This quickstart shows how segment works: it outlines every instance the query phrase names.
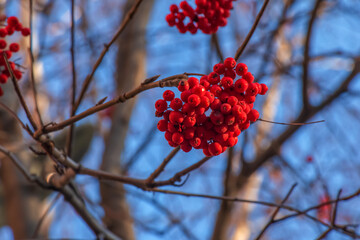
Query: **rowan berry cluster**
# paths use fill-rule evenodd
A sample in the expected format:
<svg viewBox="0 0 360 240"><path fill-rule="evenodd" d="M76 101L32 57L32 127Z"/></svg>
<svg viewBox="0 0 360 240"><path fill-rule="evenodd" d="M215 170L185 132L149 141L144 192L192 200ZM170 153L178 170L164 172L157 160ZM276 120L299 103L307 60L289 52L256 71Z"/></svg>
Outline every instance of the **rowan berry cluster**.
<svg viewBox="0 0 360 240"><path fill-rule="evenodd" d="M5 84L8 80L10 76L10 72L6 66L6 62L3 56L4 51L8 59L12 58L12 54L19 51L20 45L16 42L8 44L7 40L3 39L14 34L14 32L21 32L22 36L26 36L30 35L30 28L24 28L19 21L17 17L13 16L7 18L6 16L0 16L0 22L4 22L6 20L7 25L1 28L0 29L0 83ZM9 64L17 80L22 79L22 72L16 68L16 64L9 60ZM0 86L0 96L4 95L3 94L3 90Z"/></svg>
<svg viewBox="0 0 360 240"><path fill-rule="evenodd" d="M174 4L170 6L170 11L171 13L166 16L166 20L170 26L176 26L180 33L185 33L188 31L193 34L195 34L199 28L203 33L210 34L217 32L218 28L221 27L226 26L227 22L227 19L230 15L230 11L233 7L232 2L236 0L195 0L196 7L195 9L191 6L185 1L182 1L178 6Z"/></svg>
<svg viewBox="0 0 360 240"><path fill-rule="evenodd" d="M202 76L199 81L196 77L191 77L186 81L180 81L178 89L181 93L180 98L175 98L175 93L170 90L166 90L163 94L163 98L156 101L155 105L157 117L164 117L158 123L157 127L160 131L165 132L165 138L172 147L180 146L184 152L189 152L192 148L199 149L203 149L205 156L211 156L218 155L225 151L228 147L233 147L237 142L241 132L249 127L251 122L255 122L259 117L259 113L253 107L257 94L263 95L267 92L268 88L265 84L256 83L252 74L248 71L248 67L243 63L236 64L236 61L232 58L227 58L224 62L214 65L213 70L209 75Z"/></svg>

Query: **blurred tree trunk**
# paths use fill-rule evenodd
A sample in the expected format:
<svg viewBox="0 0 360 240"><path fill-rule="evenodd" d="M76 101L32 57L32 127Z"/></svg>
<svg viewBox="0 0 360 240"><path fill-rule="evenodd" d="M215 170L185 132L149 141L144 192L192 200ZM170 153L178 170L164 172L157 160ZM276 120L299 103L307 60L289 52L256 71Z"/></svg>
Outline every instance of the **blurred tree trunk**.
<svg viewBox="0 0 360 240"><path fill-rule="evenodd" d="M0 155L0 173L1 185L0 198L3 202L4 209L0 209L0 226L7 225L11 227L15 239L27 239L31 237L34 231L45 206L44 199L47 193L41 189L28 182L9 159ZM28 166L32 165L33 155L22 145L23 138L20 126L6 111L0 108L0 144L12 151ZM12 86L11 81L7 81L9 82L1 87L4 89L5 94L0 101L11 108L15 113L18 109L18 100ZM21 23L25 26L29 26L29 17L28 8L20 8ZM28 42L28 38L27 41L20 41L21 47L23 52L23 56L27 56ZM44 226L37 236L47 237L47 228ZM42 169L32 169L40 173ZM37 164L37 168L43 166ZM29 66L25 61L24 65ZM0 11L3 12L2 8Z"/></svg>
<svg viewBox="0 0 360 240"><path fill-rule="evenodd" d="M147 0L142 2L134 17L130 22L122 34L117 42L118 50L115 76L117 87L117 93L120 94L125 92L140 84L146 78L146 69L145 65L146 57L145 31L154 0ZM126 194L122 184L114 182L100 182L100 188L103 208L105 212L104 221L109 230L126 240L135 238L133 227L133 223L128 204L126 201ZM111 129L107 137L105 147L101 169L110 172L117 173L121 173L121 157L132 111L135 103L135 98L124 103L117 105L114 112ZM128 0L124 10L124 16L134 4L135 0Z"/></svg>

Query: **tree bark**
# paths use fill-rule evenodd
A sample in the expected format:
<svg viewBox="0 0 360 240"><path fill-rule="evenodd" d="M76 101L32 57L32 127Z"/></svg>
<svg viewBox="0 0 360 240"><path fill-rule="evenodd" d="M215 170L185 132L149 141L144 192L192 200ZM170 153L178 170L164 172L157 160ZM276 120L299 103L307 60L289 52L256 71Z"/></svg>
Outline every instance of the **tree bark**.
<svg viewBox="0 0 360 240"><path fill-rule="evenodd" d="M142 2L134 16L120 37L117 42L118 50L116 65L117 67L115 76L118 95L139 85L146 78L146 69L145 64L146 58L145 31L154 0L147 0ZM102 205L105 211L104 222L109 229L123 239L135 239L133 227L133 223L128 204L126 201L126 194L122 184L114 182L101 182L100 187L102 201ZM121 157L132 111L136 100L132 99L124 103L120 104L115 108L110 131L107 137L105 147L101 169L110 172L121 173ZM124 10L124 16L136 1L129 0Z"/></svg>

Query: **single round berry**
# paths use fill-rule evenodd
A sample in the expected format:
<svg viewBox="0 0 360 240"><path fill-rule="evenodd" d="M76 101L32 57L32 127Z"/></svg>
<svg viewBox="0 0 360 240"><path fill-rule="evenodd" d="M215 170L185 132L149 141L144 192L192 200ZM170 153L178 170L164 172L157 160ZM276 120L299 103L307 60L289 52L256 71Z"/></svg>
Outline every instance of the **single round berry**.
<svg viewBox="0 0 360 240"><path fill-rule="evenodd" d="M184 138L182 134L178 132L176 132L172 134L172 141L175 143L179 145L180 144L184 141Z"/></svg>
<svg viewBox="0 0 360 240"><path fill-rule="evenodd" d="M268 89L267 85L263 84L259 84L261 85L261 92L258 93L261 95L265 95L268 90Z"/></svg>
<svg viewBox="0 0 360 240"><path fill-rule="evenodd" d="M201 99L198 95L194 94L190 95L188 98L188 102L192 107L196 107L200 104L201 100Z"/></svg>
<svg viewBox="0 0 360 240"><path fill-rule="evenodd" d="M222 153L222 149L221 145L217 142L213 142L215 143L211 143L209 146L208 150L211 155L216 156Z"/></svg>
<svg viewBox="0 0 360 240"><path fill-rule="evenodd" d="M7 76L4 74L0 74L0 83L5 84L8 80L8 76Z"/></svg>
<svg viewBox="0 0 360 240"><path fill-rule="evenodd" d="M246 64L242 63L238 63L240 64L237 64L236 69L236 74L240 76L242 76L248 72L248 68Z"/></svg>
<svg viewBox="0 0 360 240"><path fill-rule="evenodd" d="M7 42L6 41L1 39L0 42L0 49L5 49L7 45Z"/></svg>
<svg viewBox="0 0 360 240"><path fill-rule="evenodd" d="M244 92L248 89L248 85L249 85L247 81L243 79L239 79L235 82L234 87L235 91L239 93L243 93Z"/></svg>
<svg viewBox="0 0 360 240"><path fill-rule="evenodd" d="M174 124L179 124L183 122L184 120L184 115L180 112L176 111L172 111L171 113L170 111L169 120L170 122Z"/></svg>
<svg viewBox="0 0 360 240"><path fill-rule="evenodd" d="M181 99L177 98L174 98L170 103L170 107L174 110L178 110L182 107L182 103Z"/></svg>
<svg viewBox="0 0 360 240"><path fill-rule="evenodd" d="M190 88L194 88L192 87L199 85L199 80L198 79L194 77L190 77L187 81L189 85Z"/></svg>
<svg viewBox="0 0 360 240"><path fill-rule="evenodd" d="M21 30L21 34L24 36L29 36L30 34L30 29L28 28L24 28Z"/></svg>
<svg viewBox="0 0 360 240"><path fill-rule="evenodd" d="M11 52L18 52L20 48L20 45L17 43L14 43L10 44L9 48Z"/></svg>
<svg viewBox="0 0 360 240"><path fill-rule="evenodd" d="M259 117L259 112L257 110L253 109L251 109L247 116L248 120L252 122L255 122Z"/></svg>
<svg viewBox="0 0 360 240"><path fill-rule="evenodd" d="M170 90L166 90L163 94L163 96L164 100L168 101L172 101L173 100L175 96L174 92Z"/></svg>
<svg viewBox="0 0 360 240"><path fill-rule="evenodd" d="M158 122L157 126L158 130L161 130L159 131L163 132L167 131L167 127L168 125L166 120L162 119Z"/></svg>
<svg viewBox="0 0 360 240"><path fill-rule="evenodd" d="M8 25L12 26L16 26L19 22L18 18L14 16L10 16L12 17L8 17L7 21Z"/></svg>
<svg viewBox="0 0 360 240"><path fill-rule="evenodd" d="M182 82L181 80L178 86L178 90L181 92L185 91L189 89L189 83L188 85L187 81L182 80Z"/></svg>
<svg viewBox="0 0 360 240"><path fill-rule="evenodd" d="M233 58L229 57L230 58L226 58L224 61L224 66L227 68L232 69L236 66L236 62Z"/></svg>
<svg viewBox="0 0 360 240"><path fill-rule="evenodd" d="M156 110L159 112L164 112L167 108L167 104L165 100L161 99L160 99L156 101L155 106Z"/></svg>

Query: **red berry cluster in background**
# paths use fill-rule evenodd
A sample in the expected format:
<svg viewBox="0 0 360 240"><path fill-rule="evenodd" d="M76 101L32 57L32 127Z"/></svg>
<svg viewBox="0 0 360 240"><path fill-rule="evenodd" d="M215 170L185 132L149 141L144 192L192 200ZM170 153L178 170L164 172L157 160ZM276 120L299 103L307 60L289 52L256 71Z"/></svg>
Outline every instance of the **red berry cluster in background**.
<svg viewBox="0 0 360 240"><path fill-rule="evenodd" d="M199 28L203 33L210 34L217 32L218 28L221 27L226 26L227 22L227 19L230 15L230 11L233 7L232 2L236 0L195 0L196 9L190 6L186 1L182 1L179 6L174 4L170 6L170 11L171 13L166 16L166 20L170 26L176 26L180 33L185 33L188 31L193 34L195 34ZM187 21L186 25L184 21Z"/></svg>
<svg viewBox="0 0 360 240"><path fill-rule="evenodd" d="M170 90L166 90L163 94L163 99L157 100L155 104L156 111L155 115L158 117L164 117L158 123L157 127L160 131L165 132L165 137L171 147L180 146L184 152L189 152L192 148L199 149L203 149L204 154L208 156L218 155L225 151L228 147L233 147L237 142L241 132L249 127L251 122L255 122L259 117L258 111L252 108L258 94L263 95L267 92L268 88L265 84L261 84L254 82L254 78L244 63L237 64L233 58L227 58L224 62L214 65L213 70L209 75L202 76L199 81L196 77L191 77L186 81L180 81L178 89L181 93L181 98L175 98L174 92Z"/></svg>
<svg viewBox="0 0 360 240"><path fill-rule="evenodd" d="M4 22L6 20L7 25L1 28L0 29L0 84L5 84L8 80L10 76L10 73L6 66L6 63L3 56L4 51L8 59L12 58L12 53L19 52L20 46L17 42L8 44L7 40L4 39L5 37L13 35L15 31L21 32L22 36L30 36L30 28L24 28L19 21L17 17L13 16L6 18L6 16L0 16L0 22ZM17 80L22 79L22 72L17 69L15 63L9 60L10 66ZM0 96L4 95L3 94L3 90L0 86Z"/></svg>

